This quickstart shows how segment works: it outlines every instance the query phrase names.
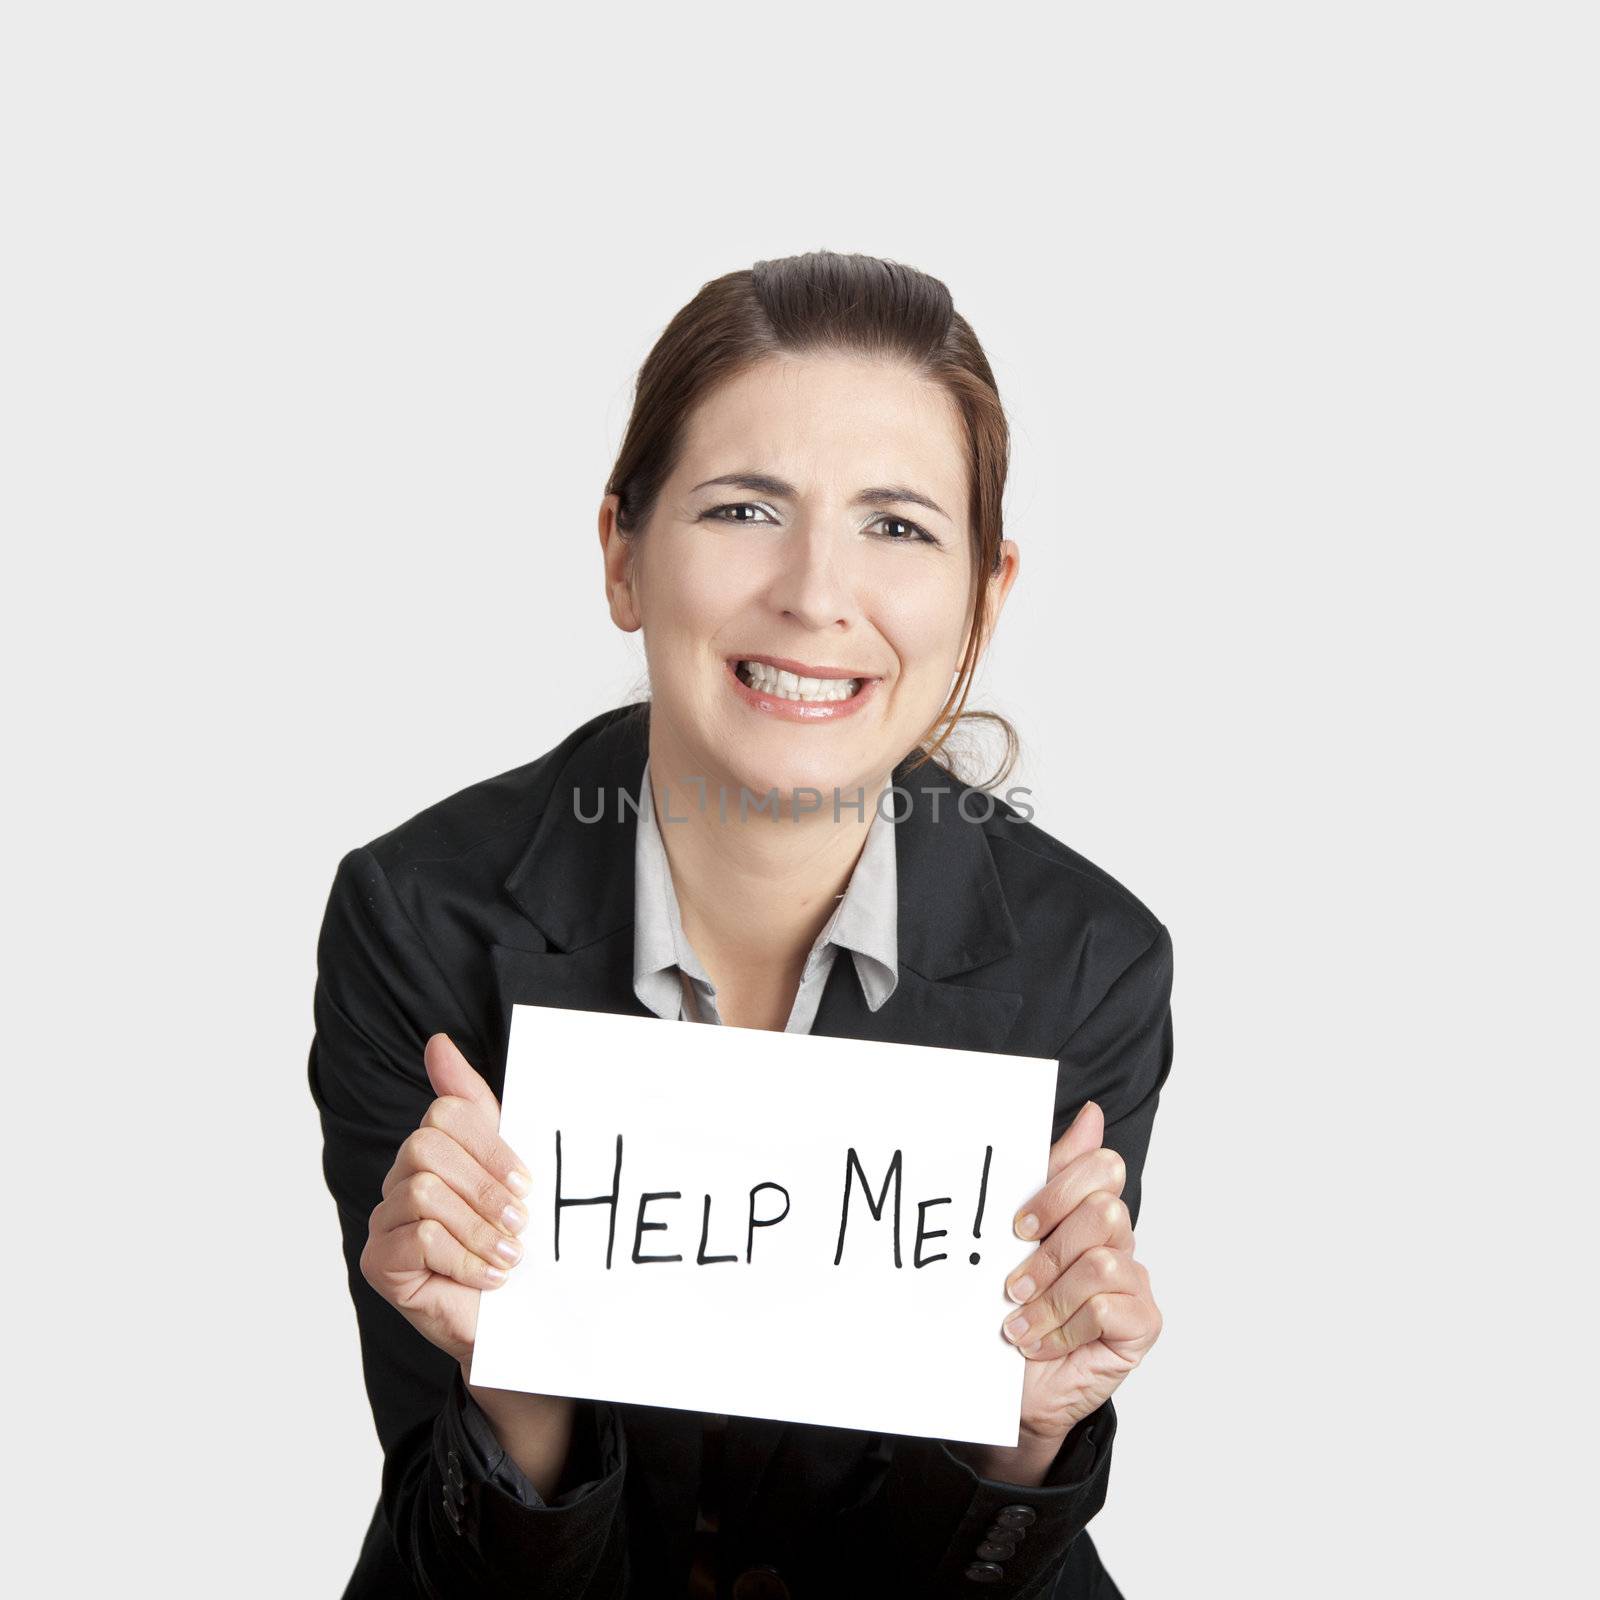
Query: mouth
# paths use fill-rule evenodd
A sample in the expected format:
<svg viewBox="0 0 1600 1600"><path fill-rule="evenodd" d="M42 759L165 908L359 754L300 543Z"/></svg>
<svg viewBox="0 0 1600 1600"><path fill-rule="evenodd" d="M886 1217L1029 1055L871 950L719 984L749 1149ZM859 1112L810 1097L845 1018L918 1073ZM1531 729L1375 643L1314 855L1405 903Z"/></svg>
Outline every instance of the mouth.
<svg viewBox="0 0 1600 1600"><path fill-rule="evenodd" d="M725 658L729 676L742 692L741 697L759 709L811 720L852 713L865 703L881 678L850 667L801 663L787 658L753 656Z"/></svg>

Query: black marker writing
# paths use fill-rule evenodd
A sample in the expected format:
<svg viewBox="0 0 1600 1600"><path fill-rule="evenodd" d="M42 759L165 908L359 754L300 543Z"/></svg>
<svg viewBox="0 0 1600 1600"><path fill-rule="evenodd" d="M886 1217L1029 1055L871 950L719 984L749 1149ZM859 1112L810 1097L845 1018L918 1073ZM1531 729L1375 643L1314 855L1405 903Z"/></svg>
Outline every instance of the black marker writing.
<svg viewBox="0 0 1600 1600"><path fill-rule="evenodd" d="M873 1220L882 1220L889 1184L894 1183L893 1237L893 1264L898 1268L902 1265L900 1247L901 1176L902 1152L897 1148L890 1163L876 1200L872 1196L867 1178L854 1147L848 1149L840 1228L834 1261L836 1267L841 1261L848 1218L853 1175L859 1176Z"/></svg>
<svg viewBox="0 0 1600 1600"><path fill-rule="evenodd" d="M639 1203L634 1243L631 1258L635 1264L654 1262L677 1262L683 1259L681 1254L663 1255L641 1255L642 1235L644 1231L665 1230L668 1225L663 1222L647 1222L644 1217L649 1202L665 1198L681 1198L680 1191L648 1192L641 1195Z"/></svg>
<svg viewBox="0 0 1600 1600"><path fill-rule="evenodd" d="M610 1206L606 1259L607 1268L611 1268L623 1149L623 1141L620 1132L616 1138L616 1154L612 1189L606 1194L587 1197L564 1197L561 1187L562 1148L560 1129L555 1130L555 1183L554 1258L560 1260L560 1234L562 1209L567 1206L605 1204Z"/></svg>
<svg viewBox="0 0 1600 1600"><path fill-rule="evenodd" d="M708 1193L704 1197L702 1228L696 1259L698 1265L737 1261L737 1254L709 1256L705 1254L708 1236L711 1197Z"/></svg>
<svg viewBox="0 0 1600 1600"><path fill-rule="evenodd" d="M946 1258L946 1253L942 1252L924 1258L921 1253L923 1240L946 1236L946 1230L926 1230L925 1225L925 1211L930 1206L950 1203L950 1197L938 1198L919 1201L917 1207L918 1216L914 1250L914 1267L918 1268Z"/></svg>
<svg viewBox="0 0 1600 1600"><path fill-rule="evenodd" d="M749 1220L747 1232L747 1242L746 1263L750 1263L754 1232L757 1227L767 1227L772 1226L786 1218L789 1212L790 1199L788 1190L781 1185L773 1182L760 1182L750 1190L749 1203ZM757 1218L756 1196L763 1189L772 1189L782 1194L784 1198L784 1210L776 1216L768 1218Z"/></svg>
<svg viewBox="0 0 1600 1600"><path fill-rule="evenodd" d="M985 1151L979 1189L977 1208L973 1225L973 1239L980 1238L981 1226L986 1200L986 1189L993 1149L993 1145L987 1145ZM981 1261L980 1253L975 1250L968 1255L970 1264L977 1265Z"/></svg>
<svg viewBox="0 0 1600 1600"><path fill-rule="evenodd" d="M854 1186L859 1182L872 1222L890 1222L893 1267L902 1268L902 1215L905 1170L903 1149L894 1149L875 1192L857 1148L848 1147L834 1266L842 1264ZM553 1252L555 1261L561 1261L562 1213L566 1207L600 1205L609 1207L605 1265L612 1268L621 1194L623 1134L615 1135L615 1157L611 1188L602 1194L574 1195L563 1192L565 1150L562 1129L555 1129ZM769 1180L749 1189L744 1263L752 1263L755 1230L775 1226L791 1215L792 1197L786 1185ZM672 1224L648 1218L651 1204L682 1198L683 1190L645 1191L638 1196L630 1260L636 1265L684 1262L683 1253L646 1253L643 1248L645 1232L666 1231ZM929 1227L929 1212L935 1207L954 1203L950 1195L917 1200L912 1256L915 1269L949 1259L948 1251L927 1252L930 1242L950 1236L947 1229ZM731 1263L740 1259L736 1253L710 1253L712 1194L703 1191L701 1225L695 1265ZM980 1240L994 1145L985 1146L972 1225L972 1240ZM760 1197L764 1189L781 1198L781 1209L764 1215ZM972 1265L980 1263L980 1252L974 1248L967 1257Z"/></svg>

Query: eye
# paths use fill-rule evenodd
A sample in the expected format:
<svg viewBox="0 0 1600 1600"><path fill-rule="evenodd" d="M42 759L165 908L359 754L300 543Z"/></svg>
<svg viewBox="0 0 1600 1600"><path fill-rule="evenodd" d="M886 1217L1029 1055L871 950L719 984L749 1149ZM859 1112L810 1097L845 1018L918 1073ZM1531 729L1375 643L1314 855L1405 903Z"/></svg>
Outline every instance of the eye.
<svg viewBox="0 0 1600 1600"><path fill-rule="evenodd" d="M908 534L887 536L890 542L924 542L937 545L937 540L920 525L905 519L886 514L875 520L908 530Z"/></svg>
<svg viewBox="0 0 1600 1600"><path fill-rule="evenodd" d="M754 522L754 518L741 516L723 516L727 512L768 512L766 507L747 502L724 504L711 508L702 514L702 517L733 523L750 524Z"/></svg>

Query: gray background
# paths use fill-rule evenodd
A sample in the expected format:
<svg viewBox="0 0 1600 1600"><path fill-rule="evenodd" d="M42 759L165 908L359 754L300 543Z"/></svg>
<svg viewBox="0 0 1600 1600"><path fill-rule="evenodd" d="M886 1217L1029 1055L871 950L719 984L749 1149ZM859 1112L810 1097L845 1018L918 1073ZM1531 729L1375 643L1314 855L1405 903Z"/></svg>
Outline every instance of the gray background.
<svg viewBox="0 0 1600 1600"><path fill-rule="evenodd" d="M312 5L9 6L0 25L7 709L8 1504L36 1592L75 1592L159 1565L170 1593L337 1593L377 1493L379 1466L306 1074L316 930L337 858L442 795L531 758L639 685L643 654L605 616L594 518L638 363L669 316L707 279L760 258L822 246L894 256L942 276L988 347L1016 433L1008 513L1022 572L976 697L1020 726L1038 821L1146 898L1174 934L1176 1061L1150 1153L1139 1241L1168 1325L1124 1389L1110 1501L1092 1531L1128 1596L1575 1593L1593 1398L1585 1212L1594 1102L1591 614L1596 404L1594 43L1586 7L1533 4L659 7Z"/></svg>

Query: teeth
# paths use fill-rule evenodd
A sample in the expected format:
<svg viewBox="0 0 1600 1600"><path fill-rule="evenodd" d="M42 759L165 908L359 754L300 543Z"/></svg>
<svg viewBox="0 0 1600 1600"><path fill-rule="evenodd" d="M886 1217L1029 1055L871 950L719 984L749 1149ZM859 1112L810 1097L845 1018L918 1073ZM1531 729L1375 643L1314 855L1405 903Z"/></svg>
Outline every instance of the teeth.
<svg viewBox="0 0 1600 1600"><path fill-rule="evenodd" d="M743 661L739 667L751 687L786 699L813 702L828 702L843 701L853 697L860 687L860 681L853 679L824 679L804 677L759 662Z"/></svg>

